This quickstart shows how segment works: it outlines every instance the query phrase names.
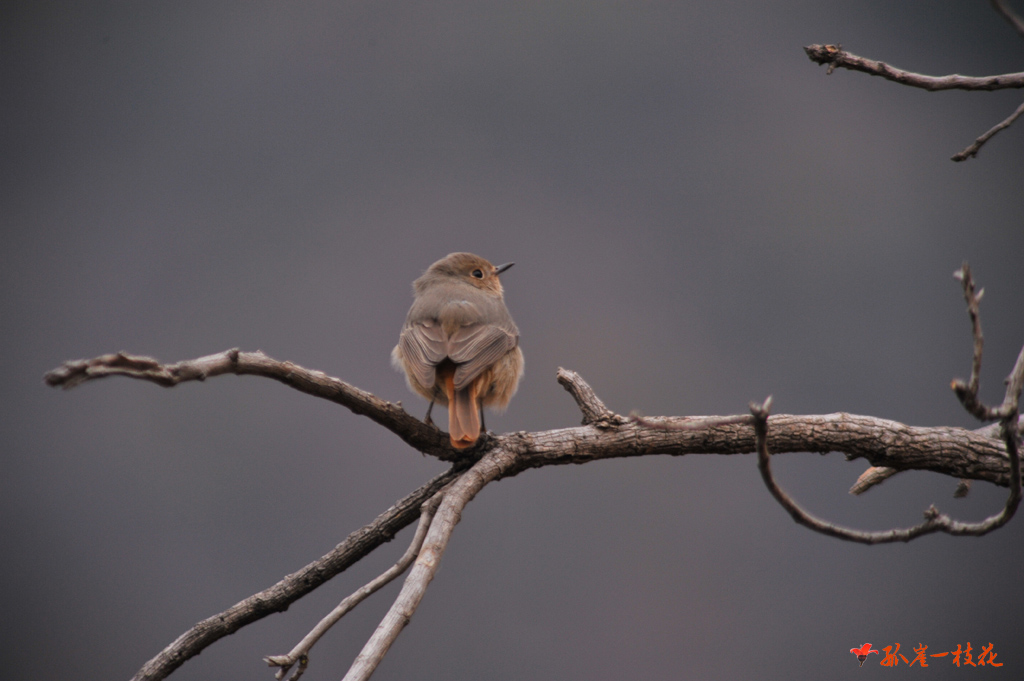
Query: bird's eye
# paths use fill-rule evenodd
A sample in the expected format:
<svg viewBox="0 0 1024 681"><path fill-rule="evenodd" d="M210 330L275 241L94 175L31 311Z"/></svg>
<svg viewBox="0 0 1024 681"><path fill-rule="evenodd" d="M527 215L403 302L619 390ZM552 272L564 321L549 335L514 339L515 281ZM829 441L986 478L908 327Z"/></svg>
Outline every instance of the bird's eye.
<svg viewBox="0 0 1024 681"><path fill-rule="evenodd" d="M482 270L478 269L474 269L471 273L472 276L476 278L481 279L483 278L483 274Z"/></svg>

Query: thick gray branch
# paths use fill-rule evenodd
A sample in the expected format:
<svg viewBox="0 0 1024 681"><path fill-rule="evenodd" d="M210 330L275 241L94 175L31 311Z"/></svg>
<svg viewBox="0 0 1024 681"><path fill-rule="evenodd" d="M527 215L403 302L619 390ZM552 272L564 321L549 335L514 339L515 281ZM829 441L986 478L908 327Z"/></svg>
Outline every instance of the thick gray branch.
<svg viewBox="0 0 1024 681"><path fill-rule="evenodd" d="M1004 445L997 435L953 427L916 427L885 419L842 413L821 415L772 415L767 444L773 453L812 452L816 453L843 452L849 459L864 458L873 465L902 470L927 470L959 478L983 480L1006 487L1009 479L1009 462ZM686 427L696 421L728 421L735 417L647 417L641 422L631 422L612 428L588 426L531 433L510 434L497 439L499 443L521 449L511 475L527 468L566 464L580 464L595 460L661 454L676 456L749 454L756 451L755 431L751 423L728 423L695 430ZM646 426L647 423L684 426L681 430Z"/></svg>

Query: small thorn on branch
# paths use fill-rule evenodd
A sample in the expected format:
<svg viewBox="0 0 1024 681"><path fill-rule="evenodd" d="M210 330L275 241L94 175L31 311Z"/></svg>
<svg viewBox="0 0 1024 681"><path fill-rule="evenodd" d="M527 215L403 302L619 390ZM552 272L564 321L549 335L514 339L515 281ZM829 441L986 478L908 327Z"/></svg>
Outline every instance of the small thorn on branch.
<svg viewBox="0 0 1024 681"><path fill-rule="evenodd" d="M968 496L971 488L971 481L968 479L960 479L954 492L953 497L956 498L964 498Z"/></svg>
<svg viewBox="0 0 1024 681"><path fill-rule="evenodd" d="M900 472L896 469L885 467L881 467L871 466L861 474L850 489L848 494L855 495L860 495L867 491L873 487L879 485L886 480Z"/></svg>

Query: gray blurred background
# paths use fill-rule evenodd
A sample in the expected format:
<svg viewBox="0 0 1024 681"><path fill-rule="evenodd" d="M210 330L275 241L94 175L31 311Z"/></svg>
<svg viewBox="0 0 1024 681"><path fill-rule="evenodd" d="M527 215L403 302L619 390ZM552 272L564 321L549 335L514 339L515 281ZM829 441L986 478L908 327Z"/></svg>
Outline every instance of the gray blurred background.
<svg viewBox="0 0 1024 681"><path fill-rule="evenodd" d="M854 412L921 425L979 426L957 404L948 383L969 371L971 342L961 291L950 275L966 258L985 289L983 397L995 402L1024 338L1024 121L993 139L975 159L956 165L947 159L1018 106L1022 92L928 93L844 70L827 77L801 47L823 41L918 72L981 75L1021 70L1024 42L983 2L920 0L899 2L291 2L13 3L0 10L2 412L2 635L7 669L38 679L127 678L185 629L310 562L443 468L367 420L264 379L227 376L170 390L117 378L63 393L44 387L41 374L65 360L124 350L174 362L238 346L325 371L422 415L426 407L388 363L418 275L434 260L459 249L517 265L503 278L526 358L526 376L506 415L487 417L496 432L574 427L581 415L554 377L559 365L579 371L613 410L654 414L731 414L773 393L776 413ZM847 650L864 642L932 652L993 644L1003 668L963 670L935 657L922 678L1018 678L1024 666L1024 518L981 540L931 536L907 545L867 547L839 542L798 527L764 490L753 456L660 457L537 470L489 487L469 506L420 609L377 672L379 679L861 679L881 672L876 656L861 670ZM781 483L815 514L867 530L914 524L929 504L969 521L998 511L1007 492L978 482L968 500L952 500L955 481L928 473L905 473L858 499L846 491L867 464L834 455L790 454L775 460ZM298 604L221 641L179 670L173 679L271 679L261 656L287 652L331 606L396 559L411 535L409 531ZM398 582L359 607L314 648L308 679L340 679L397 592Z"/></svg>

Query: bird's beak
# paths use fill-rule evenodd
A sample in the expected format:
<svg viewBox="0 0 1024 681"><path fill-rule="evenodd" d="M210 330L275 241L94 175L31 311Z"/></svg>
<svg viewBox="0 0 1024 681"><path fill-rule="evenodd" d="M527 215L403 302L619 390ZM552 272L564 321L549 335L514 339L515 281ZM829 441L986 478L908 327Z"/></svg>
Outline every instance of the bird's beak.
<svg viewBox="0 0 1024 681"><path fill-rule="evenodd" d="M505 271L512 267L516 263L511 262L498 266L495 270L495 274L500 274Z"/></svg>

